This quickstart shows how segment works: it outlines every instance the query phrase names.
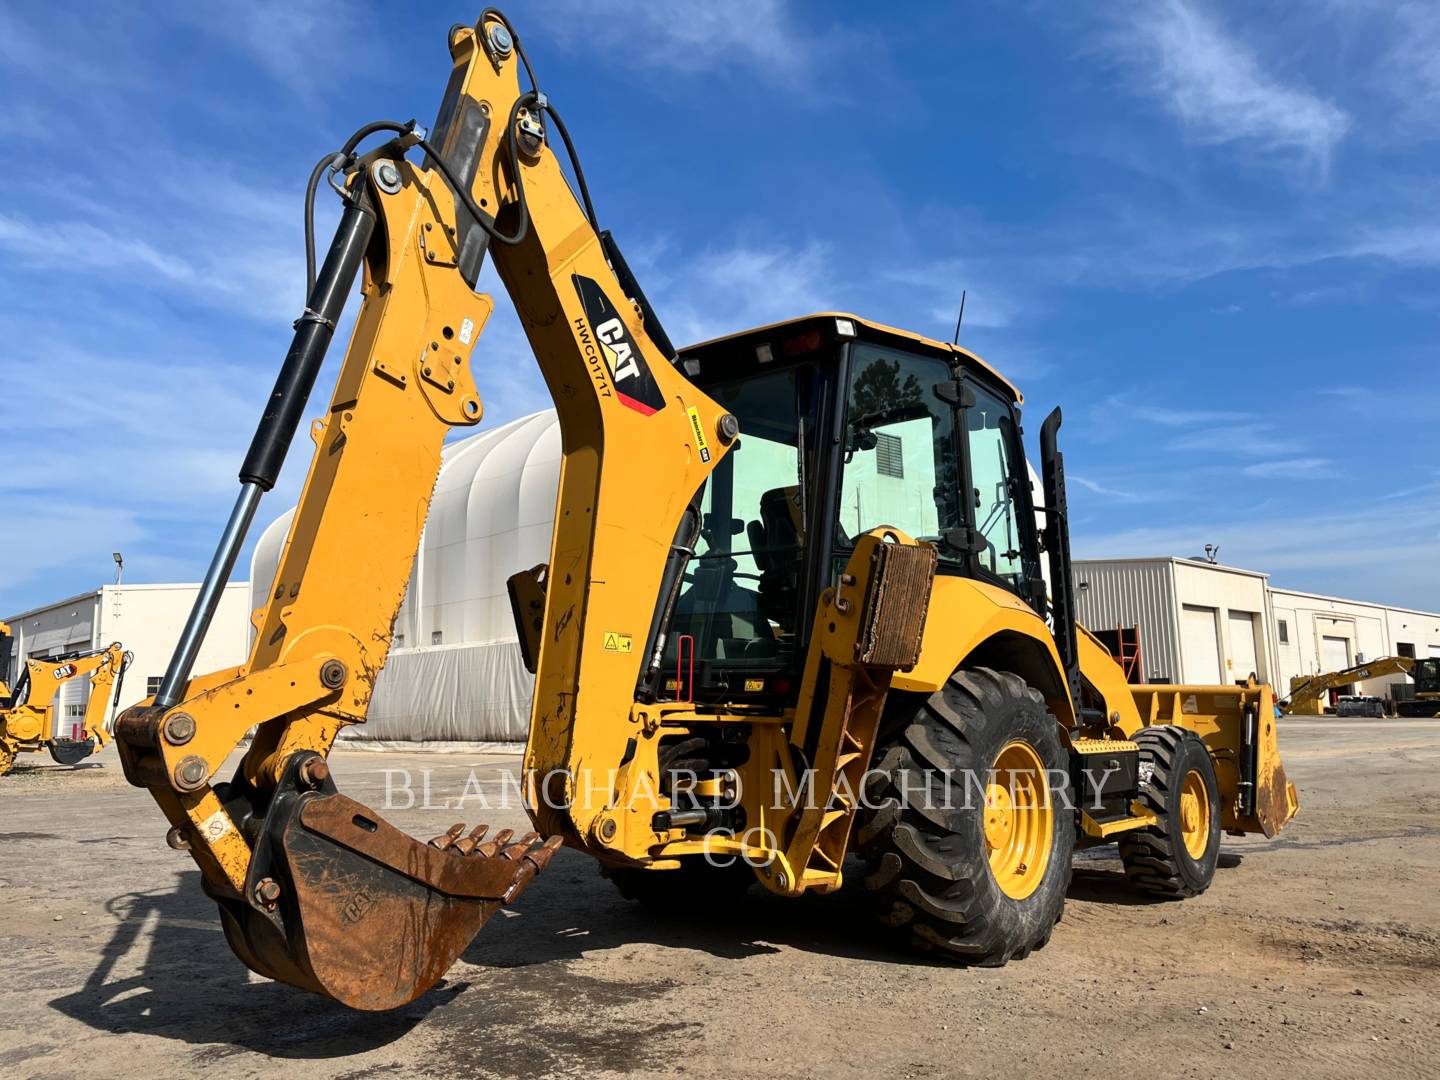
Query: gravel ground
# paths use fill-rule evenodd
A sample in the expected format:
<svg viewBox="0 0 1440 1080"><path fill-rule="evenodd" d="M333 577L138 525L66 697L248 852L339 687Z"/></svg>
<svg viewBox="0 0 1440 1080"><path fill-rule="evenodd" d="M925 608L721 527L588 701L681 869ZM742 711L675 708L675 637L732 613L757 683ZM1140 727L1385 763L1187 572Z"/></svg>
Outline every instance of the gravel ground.
<svg viewBox="0 0 1440 1080"><path fill-rule="evenodd" d="M1108 848L1081 856L1063 922L1046 950L998 971L942 966L890 950L872 930L853 887L831 897L788 902L759 893L725 916L654 916L620 899L584 856L564 851L514 909L495 918L436 990L395 1014L361 1014L250 975L230 953L190 860L163 845L164 821L145 793L125 785L112 750L73 771L30 759L0 781L0 1016L0 1076L155 1076L218 1068L228 1076L472 1076L538 1078L565 1075L912 1077L989 1076L1005 1066L1052 1076L1434 1076L1440 1047L1440 839L1440 722L1294 719L1281 723L1283 759L1300 792L1302 812L1279 839L1226 839L1215 884L1203 897L1180 903L1147 902L1129 891ZM385 803L386 770L409 769L415 795L428 769L432 804L460 796L473 773L492 798L519 759L499 753L431 754L339 751L330 759L341 790L378 808ZM520 827L523 811L408 807L393 772L390 820L419 836L433 835L461 817Z"/></svg>

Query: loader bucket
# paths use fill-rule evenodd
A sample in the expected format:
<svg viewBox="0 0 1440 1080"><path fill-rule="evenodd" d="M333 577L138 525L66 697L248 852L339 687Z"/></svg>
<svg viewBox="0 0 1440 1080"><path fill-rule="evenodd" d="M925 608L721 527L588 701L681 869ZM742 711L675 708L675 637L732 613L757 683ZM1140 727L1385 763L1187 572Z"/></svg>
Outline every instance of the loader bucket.
<svg viewBox="0 0 1440 1080"><path fill-rule="evenodd" d="M489 918L504 904L514 900L553 855L559 839L538 846L536 833L511 844L507 829L486 844L483 825L466 836L459 825L427 845L384 822L367 807L338 793L319 755L300 753L291 759L266 813L252 857L243 900L217 896L227 939L237 957L258 974L333 998L351 1008L377 1011L398 1007L418 997L439 981Z"/></svg>
<svg viewBox="0 0 1440 1080"><path fill-rule="evenodd" d="M1136 685L1130 688L1145 725L1170 724L1194 730L1208 746L1222 797L1222 826L1234 835L1258 832L1269 838L1275 836L1298 811L1298 799L1294 785L1288 781L1278 748L1274 695L1269 685L1228 686Z"/></svg>

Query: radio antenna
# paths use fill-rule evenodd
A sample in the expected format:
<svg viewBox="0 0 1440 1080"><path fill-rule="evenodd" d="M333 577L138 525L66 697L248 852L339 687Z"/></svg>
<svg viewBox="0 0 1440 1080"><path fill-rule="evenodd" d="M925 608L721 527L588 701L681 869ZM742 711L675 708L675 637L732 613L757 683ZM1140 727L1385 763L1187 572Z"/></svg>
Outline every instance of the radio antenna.
<svg viewBox="0 0 1440 1080"><path fill-rule="evenodd" d="M953 341L954 345L958 345L964 314L966 299L966 290L962 290L962 297Z"/></svg>

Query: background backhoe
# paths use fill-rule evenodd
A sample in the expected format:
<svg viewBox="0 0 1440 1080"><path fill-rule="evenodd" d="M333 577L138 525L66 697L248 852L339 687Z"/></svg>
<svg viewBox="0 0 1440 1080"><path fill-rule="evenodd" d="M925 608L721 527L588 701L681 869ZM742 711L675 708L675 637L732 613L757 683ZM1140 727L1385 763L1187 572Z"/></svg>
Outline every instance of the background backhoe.
<svg viewBox="0 0 1440 1080"><path fill-rule="evenodd" d="M0 622L0 776L10 771L19 753L47 749L56 762L71 766L98 751L109 741L109 712L118 704L125 672L132 656L117 642L103 650L24 660L12 690L8 684L11 638L8 626ZM77 730L68 738L57 736L54 703L63 685L86 676L90 679L90 694Z"/></svg>
<svg viewBox="0 0 1440 1080"><path fill-rule="evenodd" d="M170 842L196 859L236 954L255 971L369 1010L396 1007L433 986L494 910L515 898L562 843L592 856L629 896L699 898L756 882L784 897L839 889L851 855L882 923L913 945L958 959L997 965L1045 944L1062 910L1074 847L1116 841L1133 882L1160 896L1192 896L1211 884L1222 830L1275 834L1297 808L1279 760L1269 687L1131 687L1104 648L1075 623L1057 409L1041 428L1043 501L1032 492L1022 445L1018 391L971 352L844 313L815 314L676 351L593 206L568 132L505 19L492 9L450 32L451 77L432 133L412 123L371 123L316 166L306 205L327 176L344 201L337 233L310 286L291 346L240 474L240 494L160 691L116 725L128 779L149 789L171 822ZM456 828L426 845L337 792L324 758L342 726L363 722L417 548L447 431L482 418L471 360L493 302L473 288L487 256L511 297L559 414L563 456L550 560L510 580L516 623L536 682L523 779L536 832L518 839ZM314 456L247 663L192 677L195 655L262 493L273 485L353 282L363 269L362 306L326 413L310 426ZM232 778L215 774L249 729L257 732ZM578 199L551 147L565 147Z"/></svg>

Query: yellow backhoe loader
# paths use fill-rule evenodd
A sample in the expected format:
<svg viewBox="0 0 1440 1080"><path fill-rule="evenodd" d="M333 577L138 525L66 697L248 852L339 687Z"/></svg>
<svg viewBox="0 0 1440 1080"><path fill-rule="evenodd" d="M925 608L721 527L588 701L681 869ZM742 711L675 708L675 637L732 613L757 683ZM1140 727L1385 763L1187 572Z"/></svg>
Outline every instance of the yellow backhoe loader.
<svg viewBox="0 0 1440 1080"><path fill-rule="evenodd" d="M1278 702L1281 712L1288 715L1320 715L1327 703L1325 699L1328 691L1348 686L1354 683L1393 674L1411 674L1416 662L1406 657L1391 656L1354 666L1340 671L1292 678L1289 697Z"/></svg>
<svg viewBox="0 0 1440 1080"><path fill-rule="evenodd" d="M1136 887L1167 898L1194 895L1210 885L1222 832L1275 834L1297 809L1280 763L1269 687L1134 686L1075 618L1057 409L1041 427L1044 503L1037 507L1022 448L1018 391L972 352L843 313L814 314L676 351L591 202L570 136L505 18L492 9L450 31L451 76L433 130L387 121L364 126L311 174L307 206L325 178L342 197L341 219L242 469L240 494L158 694L120 717L116 734L129 781L149 789L171 823L169 841L195 858L235 953L255 971L366 1010L396 1007L433 986L498 906L513 900L562 844L591 855L629 896L709 897L749 883L788 897L839 889L849 855L881 921L905 942L959 960L998 965L1046 944L1062 911L1075 846L1115 842ZM481 421L473 355L493 302L473 289L487 254L511 297L559 414L563 457L550 559L510 579L517 629L536 683L523 780L535 832L518 839L455 828L427 845L337 791L324 758L342 726L363 722L410 573L448 430ZM263 491L272 487L354 280L363 268L362 305L327 413L309 426L315 453L248 660L237 668L192 677L195 654ZM246 730L259 728L234 776L215 776ZM573 170L574 194L552 145L562 145Z"/></svg>
<svg viewBox="0 0 1440 1080"><path fill-rule="evenodd" d="M0 622L0 776L10 771L19 753L47 749L56 762L71 766L95 753L109 741L108 714L118 703L131 655L117 642L103 650L27 659L12 689L7 685L11 643L10 627ZM78 731L70 738L57 737L53 703L59 690L67 683L89 676L90 694Z"/></svg>

